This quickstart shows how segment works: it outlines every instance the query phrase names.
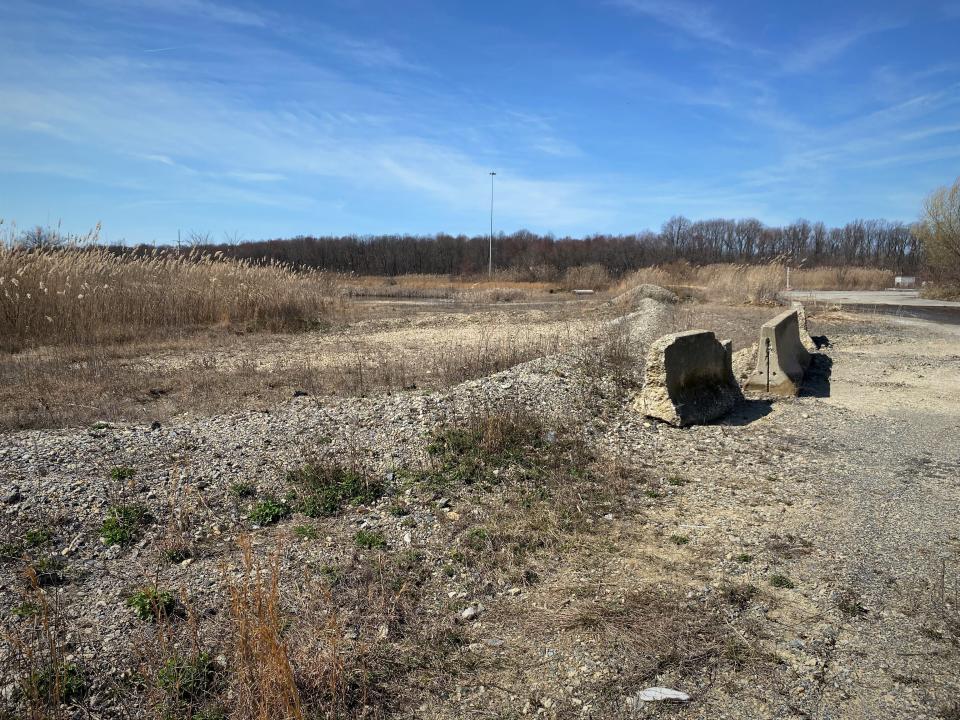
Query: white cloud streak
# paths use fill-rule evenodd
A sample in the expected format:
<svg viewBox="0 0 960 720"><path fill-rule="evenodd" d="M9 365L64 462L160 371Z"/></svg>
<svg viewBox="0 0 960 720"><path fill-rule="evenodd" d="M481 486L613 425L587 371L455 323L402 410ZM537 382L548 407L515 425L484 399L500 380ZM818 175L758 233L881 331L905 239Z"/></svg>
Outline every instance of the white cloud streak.
<svg viewBox="0 0 960 720"><path fill-rule="evenodd" d="M684 0L614 0L614 3L637 14L647 16L664 25L694 38L729 47L734 47L736 43L710 6Z"/></svg>
<svg viewBox="0 0 960 720"><path fill-rule="evenodd" d="M851 48L869 36L896 28L898 24L886 22L873 22L822 34L787 52L782 58L781 66L784 71L790 73L808 73L836 60Z"/></svg>

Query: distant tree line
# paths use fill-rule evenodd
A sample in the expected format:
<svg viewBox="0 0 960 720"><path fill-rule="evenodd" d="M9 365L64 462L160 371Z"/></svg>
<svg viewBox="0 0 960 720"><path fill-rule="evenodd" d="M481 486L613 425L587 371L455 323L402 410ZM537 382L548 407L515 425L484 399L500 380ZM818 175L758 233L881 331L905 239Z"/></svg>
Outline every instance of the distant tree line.
<svg viewBox="0 0 960 720"><path fill-rule="evenodd" d="M660 232L619 235L597 234L579 238L539 235L525 230L494 236L493 263L495 270L514 270L533 279L551 279L578 265L599 264L616 276L638 268L682 259L697 264L724 262L755 264L778 260L808 266L837 265L882 267L900 273L912 273L920 267L923 252L911 225L883 220L858 220L837 228L801 220L782 227L769 227L755 219L692 221L677 215L664 223ZM474 275L488 270L488 236L440 235L322 236L220 244L197 243L193 247L242 259L268 259L314 268L373 275L430 274Z"/></svg>
<svg viewBox="0 0 960 720"><path fill-rule="evenodd" d="M920 226L882 220L856 220L837 228L802 220L780 227L768 226L756 219L692 221L679 215L665 222L660 231L617 235L595 234L580 238L539 235L525 230L494 236L493 260L494 270L508 270L531 280L555 280L570 268L596 263L616 277L635 269L680 260L696 264L724 262L756 264L778 260L808 267L831 265L880 267L899 273L911 274L922 268L925 257L920 239ZM219 253L231 258L285 262L294 266L373 275L429 274L472 275L486 273L488 260L488 236L455 235L302 236L286 239L214 243L209 234L191 234L181 246L167 246L196 254ZM19 244L31 247L54 246L65 240L58 232L38 228L20 235ZM154 246L114 245L111 249L118 254L154 252Z"/></svg>

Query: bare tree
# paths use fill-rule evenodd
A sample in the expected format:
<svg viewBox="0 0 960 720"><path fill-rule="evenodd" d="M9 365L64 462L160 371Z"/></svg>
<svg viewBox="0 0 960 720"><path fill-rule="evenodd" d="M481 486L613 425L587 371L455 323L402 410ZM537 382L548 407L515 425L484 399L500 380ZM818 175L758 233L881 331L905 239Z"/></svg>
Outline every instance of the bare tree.
<svg viewBox="0 0 960 720"><path fill-rule="evenodd" d="M944 186L937 189L930 194L925 201L917 231L927 257L931 269L939 279L952 283L960 283L960 177L950 187Z"/></svg>

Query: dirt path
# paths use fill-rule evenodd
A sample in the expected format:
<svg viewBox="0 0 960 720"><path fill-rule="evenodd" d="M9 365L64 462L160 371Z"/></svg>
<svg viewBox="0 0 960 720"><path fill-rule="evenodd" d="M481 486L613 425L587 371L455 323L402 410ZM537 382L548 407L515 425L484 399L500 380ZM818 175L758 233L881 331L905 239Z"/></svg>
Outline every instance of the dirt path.
<svg viewBox="0 0 960 720"><path fill-rule="evenodd" d="M960 448L960 335L955 328L919 322L892 321L877 333L864 326L833 325L840 335L831 354L834 359L830 397L823 398L824 411L814 414L805 444L810 453L831 459L832 470L817 477L815 507L787 514L787 525L815 538L828 551L813 562L812 572L837 578L839 589L832 599L842 609L841 622L831 627L836 639L825 668L823 689L813 708L815 717L955 717L960 686L960 667L956 648L959 613L956 603L960 550L958 531ZM829 336L832 322L822 326Z"/></svg>
<svg viewBox="0 0 960 720"><path fill-rule="evenodd" d="M813 383L819 394L765 406L758 402L721 425L687 429L651 428L629 415L605 433L606 443L630 470L631 490L611 515L611 532L570 552L530 595L491 609L504 619L486 630L516 647L490 682L510 687L513 709L555 717L803 718L861 720L884 718L957 718L960 711L960 536L958 337L952 326L832 314L813 329L833 339L830 381ZM688 691L694 700L687 706L630 703L630 695L655 684ZM705 618L722 618L715 627Z"/></svg>

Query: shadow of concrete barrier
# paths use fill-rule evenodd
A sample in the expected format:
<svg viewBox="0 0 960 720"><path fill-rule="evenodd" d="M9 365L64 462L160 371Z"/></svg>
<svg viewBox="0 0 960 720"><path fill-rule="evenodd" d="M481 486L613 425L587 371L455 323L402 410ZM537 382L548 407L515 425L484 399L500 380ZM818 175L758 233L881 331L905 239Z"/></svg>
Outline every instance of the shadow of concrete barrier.
<svg viewBox="0 0 960 720"><path fill-rule="evenodd" d="M680 426L710 422L728 413L744 397L732 371L732 342L719 342L712 331L695 330L663 336L653 343L648 352L644 386L640 396L635 403L644 415Z"/></svg>
<svg viewBox="0 0 960 720"><path fill-rule="evenodd" d="M744 390L768 393L778 395L797 395L805 372L811 361L811 356L801 338L801 323L799 310L793 308L762 324L756 369L747 379L744 385Z"/></svg>

